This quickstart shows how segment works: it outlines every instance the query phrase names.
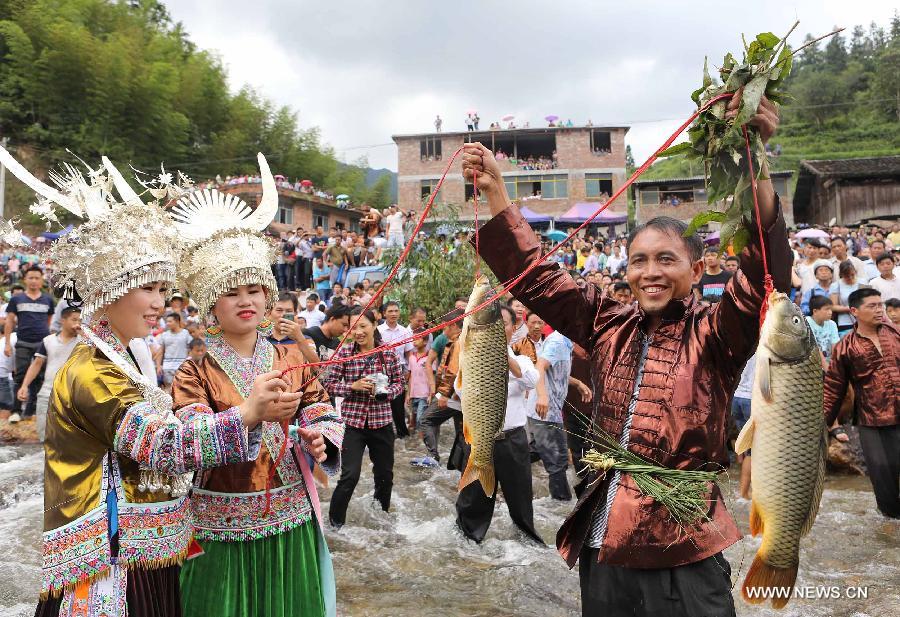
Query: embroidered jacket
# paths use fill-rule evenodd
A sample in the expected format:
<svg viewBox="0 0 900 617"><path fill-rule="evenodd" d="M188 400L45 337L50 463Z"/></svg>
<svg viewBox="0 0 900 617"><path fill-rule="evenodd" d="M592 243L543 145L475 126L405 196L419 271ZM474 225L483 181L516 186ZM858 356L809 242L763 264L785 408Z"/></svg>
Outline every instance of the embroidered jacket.
<svg viewBox="0 0 900 617"><path fill-rule="evenodd" d="M262 446L256 459L205 471L199 476L191 496L191 507L197 538L221 541L237 541L260 538L287 531L310 520L312 512L308 489L303 479L299 456L307 455L297 448L287 448L272 480L269 508L266 512L266 484L285 439L281 424L262 422ZM244 361L221 338L207 337L208 353L199 365L191 361L184 362L175 376L172 392L176 407L182 408L181 417L187 421L196 414L216 412L240 405L249 393L256 375L274 370L282 370L305 362L296 345L273 345L263 337L259 337L253 358ZM327 460L321 466L330 475L339 470L344 426L325 391L308 368L292 371L285 377L295 390L303 386L303 393L294 422L301 427L317 429L325 436Z"/></svg>
<svg viewBox="0 0 900 617"><path fill-rule="evenodd" d="M57 375L50 400L45 447L43 559L41 597L73 590L76 585L106 577L124 585L124 576L105 576L113 566L154 568L179 562L184 556L192 534L184 498L174 499L167 493L141 490L141 469L151 469L168 474L181 474L198 469L247 460L255 455L237 409L226 409L217 415L203 414L183 422L152 407L125 373L93 346L78 344ZM111 549L110 537L118 535L118 551Z"/></svg>

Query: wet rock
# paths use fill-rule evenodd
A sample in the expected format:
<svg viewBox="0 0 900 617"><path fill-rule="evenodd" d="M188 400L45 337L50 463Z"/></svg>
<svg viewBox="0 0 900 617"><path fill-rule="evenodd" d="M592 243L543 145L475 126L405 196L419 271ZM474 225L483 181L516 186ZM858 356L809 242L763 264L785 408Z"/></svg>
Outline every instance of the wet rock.
<svg viewBox="0 0 900 617"><path fill-rule="evenodd" d="M34 444L39 443L35 420L32 416L31 418L26 418L17 423L11 423L6 419L0 420L0 444Z"/></svg>
<svg viewBox="0 0 900 617"><path fill-rule="evenodd" d="M827 464L828 471L838 473L845 473L855 475L866 475L865 466L859 445L858 432L854 426L848 426L843 428L851 439L847 442L842 442L830 436L829 441Z"/></svg>

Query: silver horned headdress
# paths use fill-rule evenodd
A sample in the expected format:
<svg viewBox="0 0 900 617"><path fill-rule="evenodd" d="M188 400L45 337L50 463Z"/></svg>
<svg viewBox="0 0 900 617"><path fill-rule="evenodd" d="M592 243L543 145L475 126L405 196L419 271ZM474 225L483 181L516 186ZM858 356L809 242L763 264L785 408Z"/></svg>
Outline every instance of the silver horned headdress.
<svg viewBox="0 0 900 617"><path fill-rule="evenodd" d="M156 202L145 203L105 155L98 170L89 167L86 176L71 165L64 163L62 172L50 172L49 177L58 188L54 188L35 177L7 151L0 146L0 161L19 179L37 193L38 201L31 211L51 214L54 203L85 221L53 244L45 255L55 263L57 275L55 282L57 286L72 285L84 303L83 312L88 316L102 313L101 309L124 295L130 290L152 282L174 283L179 244L177 231L171 220Z"/></svg>
<svg viewBox="0 0 900 617"><path fill-rule="evenodd" d="M180 234L186 245L178 270L179 286L187 289L196 303L200 314L205 317L221 295L238 286L257 284L267 288L267 304L270 309L277 298L277 284L271 270L276 254L275 246L262 233L275 217L278 206L278 195L274 179L264 156L259 152L258 159L262 184L262 196L255 210L238 197L211 189L195 190L180 197L170 213Z"/></svg>

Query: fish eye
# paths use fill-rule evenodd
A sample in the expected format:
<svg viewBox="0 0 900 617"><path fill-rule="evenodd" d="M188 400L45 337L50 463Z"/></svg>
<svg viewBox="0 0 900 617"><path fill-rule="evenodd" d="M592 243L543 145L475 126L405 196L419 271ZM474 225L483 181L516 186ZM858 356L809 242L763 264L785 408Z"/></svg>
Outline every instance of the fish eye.
<svg viewBox="0 0 900 617"><path fill-rule="evenodd" d="M793 324L799 326L801 322L801 318L800 317L795 315L795 316L792 317L792 320Z"/></svg>

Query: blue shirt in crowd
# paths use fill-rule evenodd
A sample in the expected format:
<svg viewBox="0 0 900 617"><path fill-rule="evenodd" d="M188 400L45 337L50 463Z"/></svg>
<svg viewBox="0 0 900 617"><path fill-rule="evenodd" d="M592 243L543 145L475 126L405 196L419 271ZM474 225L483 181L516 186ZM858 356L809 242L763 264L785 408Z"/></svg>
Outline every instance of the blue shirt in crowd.
<svg viewBox="0 0 900 617"><path fill-rule="evenodd" d="M17 319L16 333L18 341L33 343L40 343L49 333L49 318L53 313L55 305L54 300L47 294L43 293L36 299L29 298L26 293L21 293L11 297L6 312L15 314Z"/></svg>

